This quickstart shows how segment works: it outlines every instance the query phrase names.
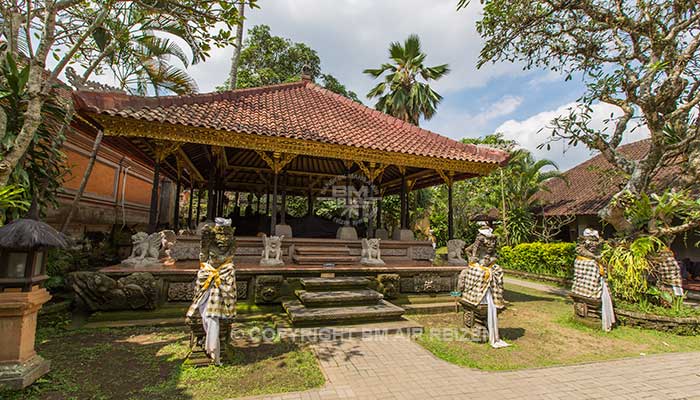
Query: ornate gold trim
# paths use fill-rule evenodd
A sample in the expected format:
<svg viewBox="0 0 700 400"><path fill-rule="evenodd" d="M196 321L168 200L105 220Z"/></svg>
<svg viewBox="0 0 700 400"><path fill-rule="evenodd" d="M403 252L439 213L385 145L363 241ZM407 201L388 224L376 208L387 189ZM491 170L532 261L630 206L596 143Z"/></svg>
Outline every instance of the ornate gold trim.
<svg viewBox="0 0 700 400"><path fill-rule="evenodd" d="M297 155L295 154L287 153L273 152L271 158L266 152L262 151L255 150L256 152L267 165L272 169L275 174L279 174Z"/></svg>
<svg viewBox="0 0 700 400"><path fill-rule="evenodd" d="M452 186L454 182L454 171L450 171L447 173L444 171L440 169L436 169L436 171L448 186Z"/></svg>
<svg viewBox="0 0 700 400"><path fill-rule="evenodd" d="M258 151L277 152L345 160L358 160L395 165L399 167L408 167L445 170L482 175L486 175L500 166L496 163L466 161L393 152L299 139L227 131L198 127L184 126L160 122L144 121L121 117L98 114L89 114L104 127L105 134L113 136L140 137L155 139L164 139L173 141L242 148Z"/></svg>

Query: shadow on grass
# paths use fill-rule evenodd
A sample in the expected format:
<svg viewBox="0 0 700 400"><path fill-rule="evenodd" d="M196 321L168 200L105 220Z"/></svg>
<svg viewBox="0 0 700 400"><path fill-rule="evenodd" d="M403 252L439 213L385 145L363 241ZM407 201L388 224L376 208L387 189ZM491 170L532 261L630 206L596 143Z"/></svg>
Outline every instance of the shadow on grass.
<svg viewBox="0 0 700 400"><path fill-rule="evenodd" d="M503 328L499 328L499 335L502 339L514 341L524 336L525 334L525 328L516 327L518 328L512 327L505 327Z"/></svg>
<svg viewBox="0 0 700 400"><path fill-rule="evenodd" d="M518 291L514 291L510 289L506 289L504 292L504 299L509 302L551 302L559 300L555 298L550 296L539 296Z"/></svg>

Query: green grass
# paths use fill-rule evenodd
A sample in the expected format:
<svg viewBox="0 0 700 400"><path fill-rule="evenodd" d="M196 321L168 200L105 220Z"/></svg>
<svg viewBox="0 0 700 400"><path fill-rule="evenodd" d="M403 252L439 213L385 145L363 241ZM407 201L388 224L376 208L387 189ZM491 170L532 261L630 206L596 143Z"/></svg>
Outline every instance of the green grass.
<svg viewBox="0 0 700 400"><path fill-rule="evenodd" d="M454 313L409 316L428 328L425 333L417 339L419 343L438 357L457 365L485 370L512 370L599 361L651 354L673 352L700 351L700 337L679 336L667 333L630 327L618 327L606 334L596 325L592 326L573 316L573 306L568 299L551 295L514 285L506 285L506 299L512 304L499 316L500 336L512 345L508 348L493 349L487 344L479 344L468 341L459 341L439 336L442 328L462 328L461 314Z"/></svg>
<svg viewBox="0 0 700 400"><path fill-rule="evenodd" d="M161 307L155 310L137 310L115 311L102 311L93 313L89 318L89 322L105 322L150 319L183 318L190 304L184 302L180 303L167 303ZM280 305L257 305L250 301L241 301L236 304L236 312L241 316L253 314L269 314L282 313L283 311Z"/></svg>
<svg viewBox="0 0 700 400"><path fill-rule="evenodd" d="M235 343L227 364L220 367L197 368L183 364L189 350L189 334L182 328L142 328L65 330L59 326L44 326L39 329L37 348L39 354L52 361L51 372L23 391L0 391L0 400L36 399L186 399L190 400L231 398L254 395L306 390L323 385L324 378L312 350L280 339L270 343Z"/></svg>

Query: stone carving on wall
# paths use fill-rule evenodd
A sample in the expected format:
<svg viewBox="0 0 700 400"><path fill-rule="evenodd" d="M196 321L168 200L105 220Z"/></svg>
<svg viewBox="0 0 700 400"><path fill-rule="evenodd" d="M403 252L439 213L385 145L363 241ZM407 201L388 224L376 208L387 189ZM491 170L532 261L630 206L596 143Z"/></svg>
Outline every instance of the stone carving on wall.
<svg viewBox="0 0 700 400"><path fill-rule="evenodd" d="M449 276L441 276L435 273L421 273L409 278L401 278L401 292L428 293L449 292L453 290L453 277Z"/></svg>
<svg viewBox="0 0 700 400"><path fill-rule="evenodd" d="M131 236L133 246L131 254L128 259L122 260L122 264L135 267L140 267L153 264L158 264L160 251L162 244L162 236L160 232L157 232L150 235L144 232L139 232Z"/></svg>
<svg viewBox="0 0 700 400"><path fill-rule="evenodd" d="M90 311L112 310L155 309L165 301L164 284L163 279L156 279L152 274L144 272L138 272L116 280L100 272L84 271L70 273L69 278L70 285L76 295L76 299L79 306Z"/></svg>
<svg viewBox="0 0 700 400"><path fill-rule="evenodd" d="M279 303L284 279L282 275L258 275L255 279L255 304L262 304Z"/></svg>
<svg viewBox="0 0 700 400"><path fill-rule="evenodd" d="M361 264L366 265L374 266L379 265L385 265L384 261L381 258L380 243L380 239L375 238L369 239L363 238L362 243Z"/></svg>
<svg viewBox="0 0 700 400"><path fill-rule="evenodd" d="M194 281L192 282L170 282L168 286L168 301L174 302L187 301L192 301L194 293L195 285ZM238 281L237 279L236 283L237 299L247 299L248 291L248 281Z"/></svg>
<svg viewBox="0 0 700 400"><path fill-rule="evenodd" d="M463 258L462 253L465 246L465 241L458 239L452 239L447 242L447 247L448 251L447 256L447 261L449 265L468 265L468 261Z"/></svg>
<svg viewBox="0 0 700 400"><path fill-rule="evenodd" d="M379 274L377 277L378 287L378 291L382 293L385 299L395 299L398 295L400 291L400 276L397 274Z"/></svg>
<svg viewBox="0 0 700 400"><path fill-rule="evenodd" d="M282 241L285 235L277 236L268 236L263 233L262 238L264 248L262 253L262 257L260 261L260 266L277 266L284 265L284 261L282 259Z"/></svg>

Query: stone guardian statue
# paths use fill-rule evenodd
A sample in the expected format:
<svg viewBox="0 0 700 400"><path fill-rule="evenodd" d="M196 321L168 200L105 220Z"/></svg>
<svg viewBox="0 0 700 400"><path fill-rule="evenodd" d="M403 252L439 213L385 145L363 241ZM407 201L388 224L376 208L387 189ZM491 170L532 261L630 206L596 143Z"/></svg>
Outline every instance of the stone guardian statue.
<svg viewBox="0 0 700 400"><path fill-rule="evenodd" d="M282 259L282 241L285 235L277 236L268 236L263 233L262 238L264 248L262 253L262 257L260 261L260 266L277 266L284 265L284 261Z"/></svg>
<svg viewBox="0 0 700 400"><path fill-rule="evenodd" d="M195 292L192 304L186 313L187 321L193 330L191 343L193 348L200 345L206 355L217 365L221 365L221 336L227 341L230 332L231 324L236 315L236 302L237 298L235 274L233 259L236 247L234 232L230 219L217 218L216 223L205 226L202 230L200 265L195 284ZM192 323L194 318L201 317L202 332Z"/></svg>
<svg viewBox="0 0 700 400"><path fill-rule="evenodd" d="M362 243L361 264L366 265L370 265L374 266L379 265L385 265L384 261L381 260L380 243L380 239L376 238L369 239L363 238Z"/></svg>
<svg viewBox="0 0 700 400"><path fill-rule="evenodd" d="M606 332L611 330L615 320L613 305L607 283L607 272L605 267L601 262L601 254L603 242L597 230L587 228L579 238L576 248L577 255L574 264L574 275L571 293L574 303L575 314L585 318L600 313L602 328Z"/></svg>

